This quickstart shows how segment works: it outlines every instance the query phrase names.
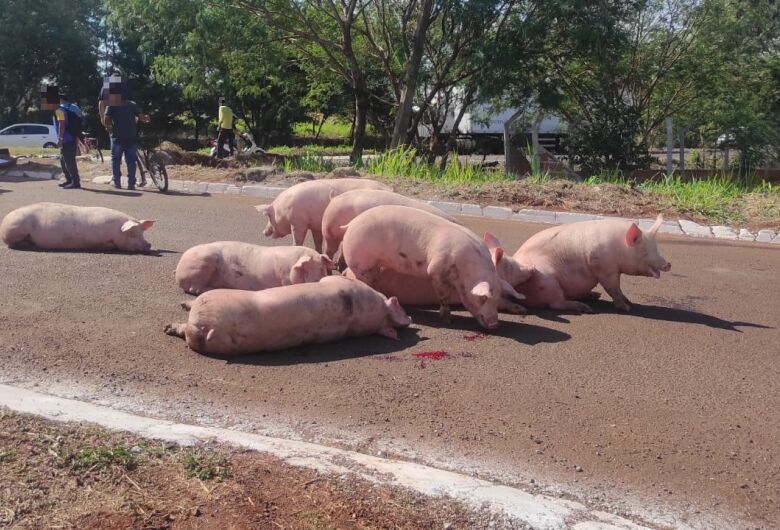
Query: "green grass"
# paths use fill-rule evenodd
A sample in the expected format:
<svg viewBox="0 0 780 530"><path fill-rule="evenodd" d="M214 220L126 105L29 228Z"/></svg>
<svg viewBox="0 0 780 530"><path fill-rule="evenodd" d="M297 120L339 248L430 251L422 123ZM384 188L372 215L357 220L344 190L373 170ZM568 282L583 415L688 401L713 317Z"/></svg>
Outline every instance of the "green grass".
<svg viewBox="0 0 780 530"><path fill-rule="evenodd" d="M227 477L229 473L229 457L214 451L195 449L184 452L181 456L181 460L189 478L197 478L201 480L221 480Z"/></svg>
<svg viewBox="0 0 780 530"><path fill-rule="evenodd" d="M82 449L74 455L71 461L71 468L75 471L98 471L115 466L121 467L129 470L134 469L137 465L135 457L131 451L123 443L111 446L103 446L89 447Z"/></svg>
<svg viewBox="0 0 780 530"><path fill-rule="evenodd" d="M668 199L671 207L678 211L696 214L718 221L740 220L741 215L735 210L736 203L748 195L754 193L771 195L780 193L780 188L756 178L739 179L726 176L717 176L706 179L683 180L679 175L658 180L650 180L638 183L624 179L617 171L593 176L585 180L585 185L597 185L603 183L634 186L638 189L660 195Z"/></svg>
<svg viewBox="0 0 780 530"><path fill-rule="evenodd" d="M352 146L348 144L326 146L315 144L308 144L300 146L290 146L284 145L271 147L267 150L272 153L289 156L320 155L336 156L339 155L350 155L352 150ZM364 154L371 154L375 153L375 149L364 149Z"/></svg>
<svg viewBox="0 0 780 530"><path fill-rule="evenodd" d="M351 123L336 117L329 117L324 123L320 134L320 138L339 138L346 139L350 136ZM301 122L293 125L293 132L297 137L313 138L316 133L316 124L314 127L315 133L312 133L312 122ZM367 123L366 132L367 135L373 135L373 129L371 125Z"/></svg>
<svg viewBox="0 0 780 530"><path fill-rule="evenodd" d="M305 156L296 156L285 159L284 168L286 172L297 171L306 171L314 173L321 172L327 173L332 171L337 167L335 163L329 160L324 159L322 156L307 155Z"/></svg>
<svg viewBox="0 0 780 530"><path fill-rule="evenodd" d="M29 156L52 155L59 155L59 149L55 148L29 147L10 147L9 150L10 154L17 157L22 156Z"/></svg>
<svg viewBox="0 0 780 530"><path fill-rule="evenodd" d="M362 167L371 174L394 178L408 178L426 181L448 183L473 183L512 180L512 177L501 171L491 171L474 165L461 163L457 157L452 158L443 172L433 165L427 163L422 158L418 157L415 148L402 147L395 150L386 151L365 161Z"/></svg>

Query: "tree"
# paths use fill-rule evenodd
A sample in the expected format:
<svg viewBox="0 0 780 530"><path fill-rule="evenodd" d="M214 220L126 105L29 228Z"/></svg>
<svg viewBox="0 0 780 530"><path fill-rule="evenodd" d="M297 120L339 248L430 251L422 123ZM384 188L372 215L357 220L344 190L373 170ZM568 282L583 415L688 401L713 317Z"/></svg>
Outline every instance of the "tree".
<svg viewBox="0 0 780 530"><path fill-rule="evenodd" d="M97 94L99 79L97 70L98 28L98 0L4 0L2 9L5 22L0 35L0 123L14 122L25 116L31 107L37 106L40 96L40 85L45 80L67 87L76 101L92 100L91 94Z"/></svg>

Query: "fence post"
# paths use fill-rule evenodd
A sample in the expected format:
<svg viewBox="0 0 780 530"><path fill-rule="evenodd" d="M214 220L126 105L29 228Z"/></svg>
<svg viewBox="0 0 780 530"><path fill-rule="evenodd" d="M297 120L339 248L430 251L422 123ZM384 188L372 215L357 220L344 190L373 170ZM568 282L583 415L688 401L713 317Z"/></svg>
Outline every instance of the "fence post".
<svg viewBox="0 0 780 530"><path fill-rule="evenodd" d="M684 126L679 129L680 139L680 159L679 164L681 177L685 180L685 135L688 129L688 126Z"/></svg>
<svg viewBox="0 0 780 530"><path fill-rule="evenodd" d="M671 178L673 174L673 148L674 138L672 118L667 116L666 120L667 136L667 177Z"/></svg>

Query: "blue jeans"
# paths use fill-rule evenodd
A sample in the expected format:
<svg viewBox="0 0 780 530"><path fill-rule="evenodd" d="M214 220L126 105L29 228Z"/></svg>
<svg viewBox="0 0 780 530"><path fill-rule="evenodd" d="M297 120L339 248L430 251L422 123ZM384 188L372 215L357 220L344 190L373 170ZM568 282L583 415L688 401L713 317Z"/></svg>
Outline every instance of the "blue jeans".
<svg viewBox="0 0 780 530"><path fill-rule="evenodd" d="M127 165L128 185L132 187L136 184L137 148L134 140L126 140L112 139L111 145L112 165L113 179L115 183L121 183L121 163L123 153Z"/></svg>

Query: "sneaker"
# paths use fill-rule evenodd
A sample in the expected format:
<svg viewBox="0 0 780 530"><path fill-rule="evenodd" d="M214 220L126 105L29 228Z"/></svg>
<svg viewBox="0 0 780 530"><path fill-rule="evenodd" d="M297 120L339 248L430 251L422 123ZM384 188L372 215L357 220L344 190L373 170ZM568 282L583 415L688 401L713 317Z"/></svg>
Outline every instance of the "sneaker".
<svg viewBox="0 0 780 530"><path fill-rule="evenodd" d="M136 186L134 185L128 185L127 189L130 190L136 190Z"/></svg>
<svg viewBox="0 0 780 530"><path fill-rule="evenodd" d="M70 180L66 180L59 183L58 184L59 187L63 187L68 185L71 184L72 181Z"/></svg>
<svg viewBox="0 0 780 530"><path fill-rule="evenodd" d="M81 188L80 183L71 182L62 187L64 188L62 189L79 189Z"/></svg>
<svg viewBox="0 0 780 530"><path fill-rule="evenodd" d="M120 182L114 181L113 180L112 184L114 188L118 189L122 189L121 184Z"/></svg>

